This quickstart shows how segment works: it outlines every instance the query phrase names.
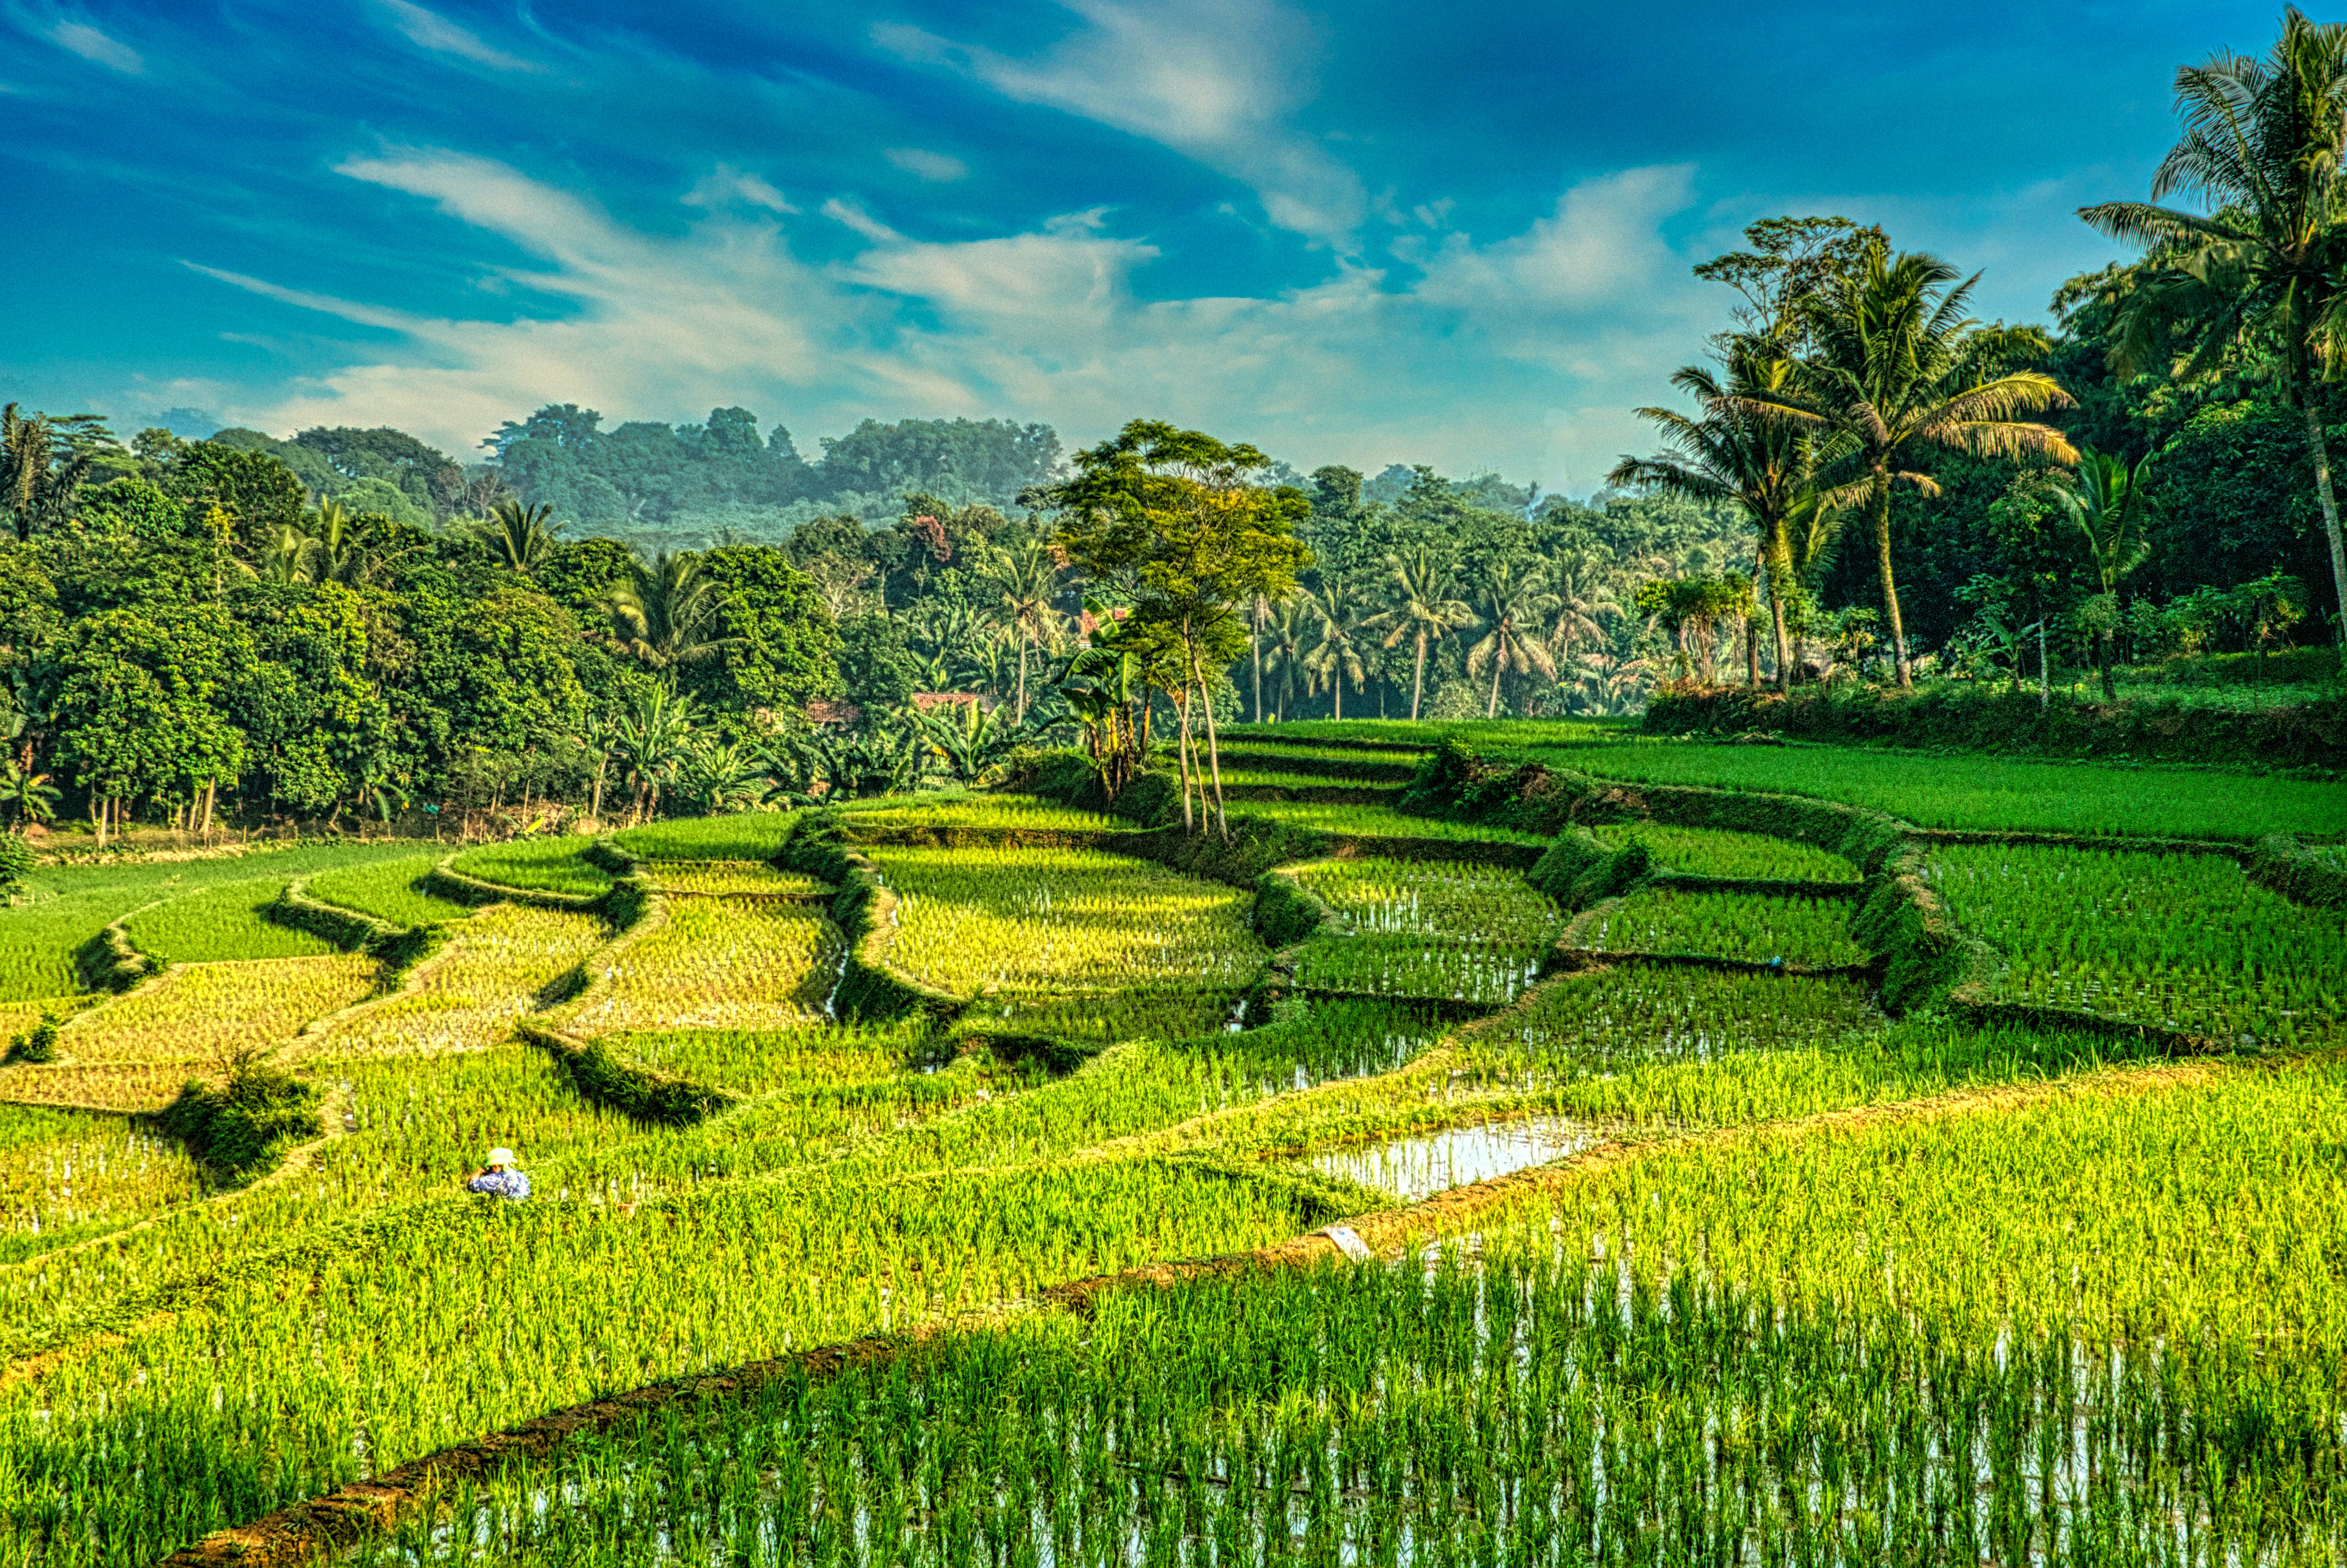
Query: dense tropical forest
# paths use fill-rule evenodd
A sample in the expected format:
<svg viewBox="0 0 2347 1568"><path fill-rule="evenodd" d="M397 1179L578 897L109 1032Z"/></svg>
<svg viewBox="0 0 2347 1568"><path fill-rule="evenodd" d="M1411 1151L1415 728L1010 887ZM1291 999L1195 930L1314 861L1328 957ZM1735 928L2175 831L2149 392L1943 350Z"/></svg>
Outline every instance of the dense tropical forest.
<svg viewBox="0 0 2347 1568"><path fill-rule="evenodd" d="M1220 720L1635 713L1663 689L1890 683L2107 699L2195 679L2255 678L2264 704L2321 695L2342 579L2327 456L2347 426L2328 249L2305 238L2325 197L2292 157L2308 127L2259 121L2233 149L2207 134L2221 104L2187 99L2186 134L2158 174L2157 195L2203 197L2209 213L2117 200L2082 214L2143 253L2061 286L2045 326L1976 322L1962 268L1845 217L1774 218L1703 266L1730 319L1645 410L1660 441L1584 500L1420 466L1296 468L1242 445L1195 460L1153 424L1068 460L1054 430L1006 419L868 421L805 459L787 430L733 406L698 425L623 422L565 403L501 425L468 462L391 429L118 433L99 416L7 411L0 466L0 718L10 742L0 804L15 825L87 818L92 828L506 814L702 809L983 772L1022 742L1072 738L1108 680L1147 733L1198 707ZM1156 498L1175 509L1240 494L1299 547L1257 589L1186 588L1213 624L1189 626L1179 669L1151 648L1139 555L1071 548L1102 505L1154 505L1102 477L1133 463L1187 488Z"/></svg>

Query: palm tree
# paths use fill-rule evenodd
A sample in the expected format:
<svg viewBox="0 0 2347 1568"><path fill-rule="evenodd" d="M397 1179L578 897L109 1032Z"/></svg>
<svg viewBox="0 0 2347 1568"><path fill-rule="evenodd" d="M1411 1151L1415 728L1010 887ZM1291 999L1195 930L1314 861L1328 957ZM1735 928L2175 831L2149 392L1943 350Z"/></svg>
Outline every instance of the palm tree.
<svg viewBox="0 0 2347 1568"><path fill-rule="evenodd" d="M660 791L696 742L698 715L691 700L659 685L639 695L631 707L618 713L608 730L608 743L625 771L632 791L630 823L641 820L657 811Z"/></svg>
<svg viewBox="0 0 2347 1568"><path fill-rule="evenodd" d="M1300 688L1299 675L1307 679L1306 643L1311 612L1306 599L1300 594L1281 600L1265 616L1258 649L1269 661L1274 682L1274 722L1283 722ZM1258 700L1258 723L1261 709Z"/></svg>
<svg viewBox="0 0 2347 1568"><path fill-rule="evenodd" d="M68 520L91 464L87 453L74 455L62 466L57 466L54 428L46 415L21 417L14 402L0 410L0 507L12 516L19 542L28 540L36 527L57 528Z"/></svg>
<svg viewBox="0 0 2347 1568"><path fill-rule="evenodd" d="M696 554L661 550L650 566L631 561L630 578L608 590L603 601L621 647L653 670L667 671L709 659L737 640L715 634L723 619L715 584Z"/></svg>
<svg viewBox="0 0 2347 1568"><path fill-rule="evenodd" d="M252 573L263 581L282 586L312 582L318 542L294 524L279 524L257 556Z"/></svg>
<svg viewBox="0 0 2347 1568"><path fill-rule="evenodd" d="M1642 407L1634 412L1661 428L1665 450L1651 458L1624 457L1606 477L1609 486L1639 486L1701 503L1732 502L1740 505L1759 530L1758 559L1770 589L1777 682L1781 691L1789 685L1790 662L1785 607L1794 581L1791 523L1798 503L1813 487L1814 442L1809 432L1757 409L1751 400L1781 400L1790 388L1795 365L1772 342L1742 337L1730 348L1726 385L1706 366L1684 366L1672 378L1674 385L1699 401L1703 413L1696 418L1665 408Z"/></svg>
<svg viewBox="0 0 2347 1568"><path fill-rule="evenodd" d="M355 589L374 581L384 568L408 551L405 548L386 556L369 540L360 524L339 502L329 499L321 502L309 534L315 547L311 567L313 581L338 583Z"/></svg>
<svg viewBox="0 0 2347 1568"><path fill-rule="evenodd" d="M2147 558L2150 548L2146 533L2149 511L2142 483L2149 455L2129 465L2116 456L2082 446L2075 484L2051 492L2084 534L2099 582L2102 602L2095 627L2096 661L2106 700L2116 699L2111 663L2111 630L2116 620L2117 583Z"/></svg>
<svg viewBox="0 0 2347 1568"><path fill-rule="evenodd" d="M518 501L505 501L495 507L487 518L468 519L464 526L470 535L483 543L511 570L527 575L546 563L559 542L551 521L551 505L527 506Z"/></svg>
<svg viewBox="0 0 2347 1568"><path fill-rule="evenodd" d="M1557 664L1535 629L1538 618L1556 606L1554 596L1518 579L1513 565L1503 559L1491 564L1479 585L1473 607L1486 632L1468 651L1466 664L1468 675L1477 676L1487 663L1491 671L1491 683L1487 702L1487 720L1495 717L1501 674L1511 669L1522 676L1537 671L1553 680Z"/></svg>
<svg viewBox="0 0 2347 1568"><path fill-rule="evenodd" d="M2285 12L2282 35L2266 59L2221 53L2177 73L2176 91L2184 134L2154 173L2148 202L2109 202L2079 210L2081 217L2106 235L2147 245L2150 252L2115 318L2111 361L2120 374L2137 374L2157 360L2177 328L2190 341L2178 379L2206 374L2232 354L2278 342L2286 391L2301 408L2341 608L2338 635L2347 644L2347 558L2314 386L2347 356L2347 185L2342 182L2342 151L2347 151L2347 26L2312 23L2294 6ZM2198 194L2212 210L2204 216L2157 204L2175 193Z"/></svg>
<svg viewBox="0 0 2347 1568"><path fill-rule="evenodd" d="M993 595L993 614L1018 642L1018 667L1013 723L1023 723L1026 712L1026 689L1029 651L1043 642L1057 647L1061 622L1052 604L1059 591L1061 568L1043 542L1031 541L1017 552L997 549L989 552L979 566L980 579Z"/></svg>
<svg viewBox="0 0 2347 1568"><path fill-rule="evenodd" d="M1361 623L1367 629L1391 628L1381 645L1391 650L1405 640L1412 641L1415 655L1411 721L1418 720L1422 696L1423 672L1429 644L1476 623L1473 610L1457 596L1458 584L1449 566L1436 559L1423 545L1404 555L1389 555L1385 561L1390 572L1389 608Z"/></svg>
<svg viewBox="0 0 2347 1568"><path fill-rule="evenodd" d="M1598 617L1619 617L1623 610L1617 600L1603 583L1585 588L1569 561L1560 559L1555 563L1548 591L1554 600L1553 619L1546 641L1553 656L1562 661L1572 656L1575 644L1584 640L1601 644L1607 634Z"/></svg>
<svg viewBox="0 0 2347 1568"><path fill-rule="evenodd" d="M1880 579L1900 686L1913 683L1896 590L1890 532L1890 507L1893 487L1903 481L1929 497L1941 490L1932 476L1902 466L1932 447L1952 448L1976 456L2075 461L2075 453L2053 427L2017 417L2072 401L2052 378L2035 371L1987 375L1978 368L1983 348L2027 337L1983 330L1963 313L1979 274L1958 284L1956 270L1928 253L1897 254L1876 244L1856 274L1840 277L1810 306L1807 323L1818 348L1787 392L1768 395L1731 394L1731 399L1756 413L1782 419L1796 430L1841 445L1862 473L1852 494L1866 502L1873 522Z"/></svg>
<svg viewBox="0 0 2347 1568"><path fill-rule="evenodd" d="M1348 680L1358 692L1366 681L1367 668L1358 640L1368 628L1350 592L1341 580L1330 578L1317 595L1307 589L1303 598L1319 629L1319 641L1303 656L1309 681L1307 692L1316 692L1324 684L1332 692L1334 718L1341 723L1342 689Z"/></svg>

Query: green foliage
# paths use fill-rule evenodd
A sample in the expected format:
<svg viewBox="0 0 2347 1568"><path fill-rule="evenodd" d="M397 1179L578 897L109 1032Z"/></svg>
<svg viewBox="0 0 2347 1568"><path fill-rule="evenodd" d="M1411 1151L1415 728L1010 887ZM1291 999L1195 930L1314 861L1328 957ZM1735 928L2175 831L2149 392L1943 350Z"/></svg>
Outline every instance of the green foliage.
<svg viewBox="0 0 2347 1568"><path fill-rule="evenodd" d="M26 840L18 833L0 834L0 897L11 896L20 888L37 863L37 856Z"/></svg>
<svg viewBox="0 0 2347 1568"><path fill-rule="evenodd" d="M175 1101L154 1117L157 1126L183 1143L222 1185L243 1184L273 1166L288 1148L322 1132L315 1085L242 1057L231 1062L222 1082L216 1086L190 1080Z"/></svg>
<svg viewBox="0 0 2347 1568"><path fill-rule="evenodd" d="M0 1055L0 1064L17 1062L36 1064L56 1061L59 1021L53 1012L45 1009L30 1029L11 1035L5 1055Z"/></svg>

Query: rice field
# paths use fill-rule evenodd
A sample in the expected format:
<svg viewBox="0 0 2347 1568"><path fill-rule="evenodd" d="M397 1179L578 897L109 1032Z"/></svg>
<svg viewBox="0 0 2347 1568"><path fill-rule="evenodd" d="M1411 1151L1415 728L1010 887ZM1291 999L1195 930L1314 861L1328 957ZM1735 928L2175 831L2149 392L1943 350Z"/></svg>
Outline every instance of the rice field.
<svg viewBox="0 0 2347 1568"><path fill-rule="evenodd" d="M557 1015L566 1029L589 1036L621 1030L753 1030L787 1028L819 1018L835 979L841 950L837 931L818 907L805 902L714 895L673 899L664 919L638 939L620 944L589 966L591 989L579 1003Z"/></svg>
<svg viewBox="0 0 2347 1568"><path fill-rule="evenodd" d="M461 853L451 862L453 870L502 886L562 894L595 896L610 888L610 875L581 857L594 841L583 835L518 840L482 845Z"/></svg>
<svg viewBox="0 0 2347 1568"><path fill-rule="evenodd" d="M929 985L967 996L995 989L1056 990L1122 989L1140 984L1178 982L1204 989L1237 989L1253 983L1263 955L1248 927L1245 897L1231 888L1186 876L1149 862L1095 850L1056 848L919 848L879 846L870 856L897 898L887 958L897 969Z"/></svg>
<svg viewBox="0 0 2347 1568"><path fill-rule="evenodd" d="M1096 832L1129 830L1133 825L1104 813L1066 805L1033 796L1005 794L937 797L917 794L845 802L838 809L850 822L869 822L884 826L926 827L948 826L981 831L1013 830Z"/></svg>
<svg viewBox="0 0 2347 1568"><path fill-rule="evenodd" d="M543 993L601 947L610 935L600 921L586 916L498 904L484 909L456 928L446 947L412 972L400 989L344 1017L327 1031L302 1040L294 1054L302 1061L330 1061L376 1056L432 1054L489 1049L509 1038L515 1020L539 1006Z"/></svg>
<svg viewBox="0 0 2347 1568"><path fill-rule="evenodd" d="M1589 952L1705 956L1805 968L1863 965L1870 957L1850 934L1850 906L1848 902L1790 897L1663 888L1638 891L1584 917L1575 931L1576 945Z"/></svg>
<svg viewBox="0 0 2347 1568"><path fill-rule="evenodd" d="M1421 838L1452 841L1480 841L1543 846L1550 841L1542 836L1507 828L1409 815L1389 806L1285 802L1247 801L1229 804L1229 815L1264 819L1310 831L1342 836Z"/></svg>
<svg viewBox="0 0 2347 1568"><path fill-rule="evenodd" d="M1635 841L1645 845L1656 866L1675 871L1725 878L1792 880L1855 884L1861 878L1856 864L1809 843L1748 833L1645 822L1605 826L1598 836L1615 847Z"/></svg>
<svg viewBox="0 0 2347 1568"><path fill-rule="evenodd" d="M471 907L424 892L417 885L435 866L441 856L432 853L421 853L367 865L333 869L308 878L309 894L321 901L357 911L401 927L436 926L469 917Z"/></svg>
<svg viewBox="0 0 2347 1568"><path fill-rule="evenodd" d="M195 959L70 1018L53 1062L0 1066L0 1563L60 1568L152 1561L221 1528L581 1401L867 1336L925 1332L836 1377L755 1378L451 1479L424 1509L339 1542L333 1561L415 1568L555 1564L1370 1562L2322 1563L2347 1557L2347 1401L2336 1379L2347 1294L2331 1241L2347 1219L2336 992L2347 927L2248 886L2231 858L1937 845L1927 872L1963 929L2004 956L2000 995L2254 1031L2270 1051L2170 1061L2158 1040L1934 1012L1886 1017L1848 927L1852 902L1645 888L1575 922L1506 866L1363 856L1281 867L1337 916L1282 974L1254 929L1254 867L1225 884L1092 847L871 845L886 889L867 958L960 999L948 1019L838 1021L824 1007L842 958L825 887L771 866L796 818L753 814L632 830L651 892L638 927L501 903L446 917L414 886L430 846L371 846L368 858L62 871L0 920L0 1026L79 1006L53 957L120 915ZM275 1180L222 1194L138 1117L235 1045L256 1045L321 1090L332 1137ZM320 897L400 922L448 919L446 943L376 998L377 968L354 954L249 957L251 894L299 876ZM1713 876L1849 880L1850 868L1797 841L1636 825L1662 865ZM723 1091L718 1114L669 1121L515 1031L525 1017L594 1040L614 1071ZM856 816L950 833L1075 829L1047 803L983 796L903 800ZM468 850L465 870L514 886L608 886L568 838ZM1853 969L1820 977L1627 962L1537 978L1567 926L1592 948ZM466 1197L462 1181L501 1144L533 1180L526 1204ZM1417 838L1469 831L1396 812L1276 804ZM1336 1220L1368 1240L1368 1264L1299 1240ZM1095 1275L1147 1267L1071 1313L1051 1294ZM1155 1265L1229 1259L1194 1279Z"/></svg>
<svg viewBox="0 0 2347 1568"><path fill-rule="evenodd" d="M1926 873L1960 923L1989 943L2004 959L1992 989L2002 998L2075 1008L2231 1039L2242 1036L2290 1045L2332 1041L2347 1027L2347 912L2302 907L2250 882L2231 857L1999 845L1943 847L1932 854Z"/></svg>

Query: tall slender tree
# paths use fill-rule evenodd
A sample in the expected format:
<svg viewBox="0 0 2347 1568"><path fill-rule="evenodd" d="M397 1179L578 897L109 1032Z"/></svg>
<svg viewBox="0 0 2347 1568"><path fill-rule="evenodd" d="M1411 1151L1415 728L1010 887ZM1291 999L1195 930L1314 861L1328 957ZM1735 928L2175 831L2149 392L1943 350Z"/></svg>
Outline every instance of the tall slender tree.
<svg viewBox="0 0 2347 1568"><path fill-rule="evenodd" d="M1316 691L1324 684L1331 691L1334 720L1342 721L1342 692L1348 681L1358 692L1367 678L1367 663L1360 651L1366 622L1354 595L1341 578L1326 578L1317 592L1307 589L1302 597L1318 630L1318 639L1304 656L1304 665L1311 683L1307 690Z"/></svg>
<svg viewBox="0 0 2347 1568"><path fill-rule="evenodd" d="M1411 719L1417 721L1421 705L1424 667L1430 645L1476 623L1474 610L1459 596L1459 583L1449 564L1424 546L1386 558L1389 573L1387 608L1363 623L1365 628L1387 630L1382 646L1390 649L1409 641L1415 651Z"/></svg>
<svg viewBox="0 0 2347 1568"><path fill-rule="evenodd" d="M1558 666L1539 631L1539 618L1556 606L1554 598L1505 559L1493 562L1480 577L1471 603L1484 633L1468 651L1465 665L1470 677L1478 676L1487 665L1491 673L1486 719L1495 718L1502 673L1512 670L1521 676L1539 673L1553 681Z"/></svg>
<svg viewBox="0 0 2347 1568"><path fill-rule="evenodd" d="M528 574L548 562L559 541L557 531L551 522L551 505L526 505L517 499L497 504L487 518L469 519L466 531L486 545L506 568L518 573Z"/></svg>
<svg viewBox="0 0 2347 1568"><path fill-rule="evenodd" d="M2222 366L2256 374L2270 349L2287 396L2300 409L2334 579L2337 638L2347 647L2347 559L2316 384L2347 363L2347 185L2341 169L2347 149L2347 25L2311 22L2295 5L2285 12L2282 35L2264 59L2224 53L2177 72L2177 109L2185 132L2155 171L2147 202L2109 201L2080 210L2080 217L2106 235L2145 244L2149 251L2114 320L2110 361L2121 374L2134 375L2174 355L2177 379L2202 376ZM2198 196L2209 210L2206 215L2158 204L2174 195Z"/></svg>
<svg viewBox="0 0 2347 1568"><path fill-rule="evenodd" d="M733 641L721 634L723 617L715 585L697 554L661 550L651 564L631 561L630 576L608 591L603 601L620 647L651 669L664 671L714 657Z"/></svg>
<svg viewBox="0 0 2347 1568"><path fill-rule="evenodd" d="M1965 313L1978 274L1963 281L1950 264L1927 253L1894 253L1877 244L1855 272L1837 276L1807 310L1807 323L1815 348L1788 388L1777 394L1730 394L1744 409L1780 419L1797 432L1838 444L1862 471L1858 483L1873 527L1880 582L1900 685L1912 685L1911 668L1897 593L1890 526L1891 491L1903 482L1928 497L1941 493L1932 476L1908 466L1937 447L1988 456L2072 462L2076 455L2058 430L2022 417L2072 401L2053 378L2036 371L1993 371L1998 348L2045 347L2043 336L1982 326Z"/></svg>
<svg viewBox="0 0 2347 1568"><path fill-rule="evenodd" d="M1040 647L1058 648L1062 622L1053 604L1060 590L1062 569L1045 544L1033 540L1019 550L989 549L978 564L979 574L992 600L990 610L1018 647L1018 664L1013 723L1024 723L1027 709L1027 674L1030 654Z"/></svg>

